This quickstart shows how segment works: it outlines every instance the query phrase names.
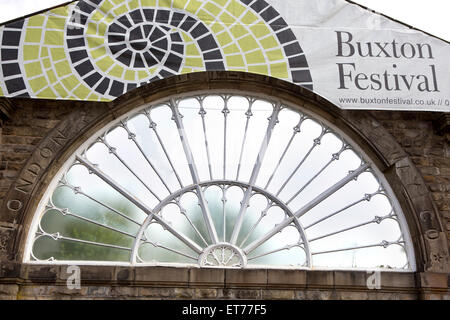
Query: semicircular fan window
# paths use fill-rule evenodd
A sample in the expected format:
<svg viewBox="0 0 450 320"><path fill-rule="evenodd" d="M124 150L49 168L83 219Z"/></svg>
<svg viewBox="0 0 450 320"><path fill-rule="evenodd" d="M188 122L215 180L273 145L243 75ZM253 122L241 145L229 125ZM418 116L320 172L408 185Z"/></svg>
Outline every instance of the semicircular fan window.
<svg viewBox="0 0 450 320"><path fill-rule="evenodd" d="M170 99L138 110L111 124L77 151L57 177L35 217L35 228L29 242L29 261L44 262L90 261L138 264L199 265L203 267L281 267L374 268L413 269L413 258L408 231L398 205L383 177L357 146L323 121L282 103L249 96L221 93Z"/></svg>

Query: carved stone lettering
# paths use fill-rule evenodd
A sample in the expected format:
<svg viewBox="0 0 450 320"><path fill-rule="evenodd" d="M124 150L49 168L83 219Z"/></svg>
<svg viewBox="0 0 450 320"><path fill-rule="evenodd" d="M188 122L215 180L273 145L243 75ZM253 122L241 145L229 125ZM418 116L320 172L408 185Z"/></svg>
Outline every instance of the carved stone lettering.
<svg viewBox="0 0 450 320"><path fill-rule="evenodd" d="M427 238L431 240L435 240L435 239L439 238L439 232L435 230L428 230L426 233Z"/></svg>
<svg viewBox="0 0 450 320"><path fill-rule="evenodd" d="M45 147L40 150L40 154L44 159L48 159L48 158L52 157L53 153L53 152L50 148L46 147Z"/></svg>
<svg viewBox="0 0 450 320"><path fill-rule="evenodd" d="M21 201L17 200L9 200L7 203L7 208L12 211L16 212L20 210L23 206L23 203Z"/></svg>
<svg viewBox="0 0 450 320"><path fill-rule="evenodd" d="M51 141L54 143L59 147L61 147L67 141L67 137L61 131L57 130L55 136L51 137Z"/></svg>
<svg viewBox="0 0 450 320"><path fill-rule="evenodd" d="M42 169L40 165L36 163L31 164L28 168L27 171L28 172L36 176L40 173L41 169Z"/></svg>

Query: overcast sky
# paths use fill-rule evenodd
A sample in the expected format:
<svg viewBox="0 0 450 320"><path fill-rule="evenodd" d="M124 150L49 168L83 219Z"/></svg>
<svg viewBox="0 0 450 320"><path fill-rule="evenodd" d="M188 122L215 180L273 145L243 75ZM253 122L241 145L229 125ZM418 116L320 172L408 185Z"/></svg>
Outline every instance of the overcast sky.
<svg viewBox="0 0 450 320"><path fill-rule="evenodd" d="M450 20L448 17L450 10L450 0L354 0L354 1L372 9L432 34L450 41ZM0 22L6 21L60 4L68 2L68 0L0 0Z"/></svg>

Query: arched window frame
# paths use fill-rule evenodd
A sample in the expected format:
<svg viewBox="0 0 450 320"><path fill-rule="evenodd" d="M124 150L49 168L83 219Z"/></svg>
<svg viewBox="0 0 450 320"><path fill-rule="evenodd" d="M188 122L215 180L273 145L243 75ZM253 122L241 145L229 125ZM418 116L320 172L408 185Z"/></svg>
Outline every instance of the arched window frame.
<svg viewBox="0 0 450 320"><path fill-rule="evenodd" d="M302 113L315 119L319 118L322 123L336 132L352 145L356 152L361 155L371 164L370 166L386 190L393 206L398 215L398 221L401 227L405 243L405 247L408 257L410 267L407 271L416 271L414 252L412 245L412 241L410 236L405 218L402 213L401 207L386 179L374 162L372 162L364 150L357 145L348 135L326 119L300 106L294 105L281 99L267 95L261 94L261 97L270 101L274 99L280 103L284 104ZM169 100L165 97L157 100L149 104L145 104L135 108L98 131L77 150L81 150L85 149L94 142L103 132L107 132L117 125L121 121L129 117L137 112L137 110L142 110ZM228 94L244 95L247 93L240 90L228 90L204 90L186 94L172 95L169 99L175 99L186 98L190 96L198 97L203 95ZM36 212L43 212L45 205L46 199L48 200L51 193L58 183L59 178L55 178L48 187L46 193L43 197ZM32 261L26 258L30 256L32 239L35 233L30 232L28 238L24 258L24 262L31 263L42 263L42 261ZM64 172L71 166L76 159L77 154L75 152L66 162L55 177L61 177ZM74 262L84 264L110 264L105 262L69 261L59 261L58 263L66 264ZM38 223L38 214L36 214L33 220L30 230L36 230ZM136 260L132 258L131 265L136 265ZM114 265L119 265L124 263L113 262ZM307 265L308 269L312 265Z"/></svg>

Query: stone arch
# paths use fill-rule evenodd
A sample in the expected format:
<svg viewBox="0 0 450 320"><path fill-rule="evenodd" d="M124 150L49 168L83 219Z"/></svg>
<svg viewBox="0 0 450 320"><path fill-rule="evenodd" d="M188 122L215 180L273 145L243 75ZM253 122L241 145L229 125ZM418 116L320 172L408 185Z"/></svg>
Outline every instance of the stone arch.
<svg viewBox="0 0 450 320"><path fill-rule="evenodd" d="M16 228L7 244L0 248L6 251L9 260L19 262L23 260L23 252L29 227L38 203L52 178L76 148L95 132L114 119L137 107L169 95L208 89L232 89L277 97L319 115L345 132L365 151L382 171L400 202L406 217L413 241L418 271L448 272L449 257L445 234L438 214L432 199L422 177L407 154L384 127L368 111L343 111L324 99L305 89L293 84L269 77L245 73L225 72L207 72L190 74L164 79L136 89L109 103L97 104L92 108L81 105L77 108L52 130L41 142L25 165L6 196L0 215L1 222L12 224Z"/></svg>

